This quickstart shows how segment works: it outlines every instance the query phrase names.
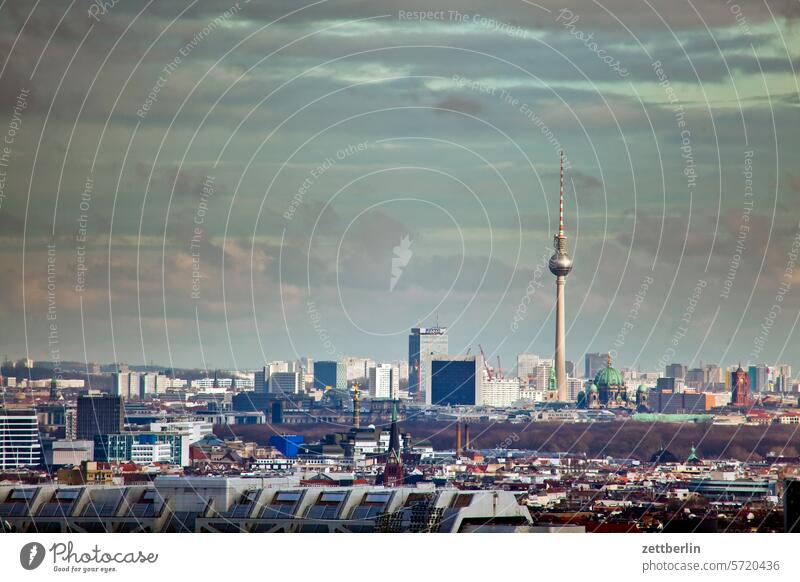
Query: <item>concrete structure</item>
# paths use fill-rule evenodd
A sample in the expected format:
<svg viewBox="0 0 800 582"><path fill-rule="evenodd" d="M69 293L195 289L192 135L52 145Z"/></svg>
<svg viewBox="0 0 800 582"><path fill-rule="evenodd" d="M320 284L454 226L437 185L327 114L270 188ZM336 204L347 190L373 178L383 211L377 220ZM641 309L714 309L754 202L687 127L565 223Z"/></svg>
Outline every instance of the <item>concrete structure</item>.
<svg viewBox="0 0 800 582"><path fill-rule="evenodd" d="M95 460L103 462L119 462L132 461L138 464L149 464L157 462L162 462L177 465L186 466L190 465L188 440L183 435L160 432L158 433L129 433L105 435L96 435L94 439Z"/></svg>
<svg viewBox="0 0 800 582"><path fill-rule="evenodd" d="M94 446L93 440L64 440L62 441L55 441L52 446L52 465L56 466L69 465L80 465L81 462L93 460Z"/></svg>
<svg viewBox="0 0 800 582"><path fill-rule="evenodd" d="M273 372L270 376L268 381L269 389L269 393L279 395L296 395L301 393L304 385L301 371L288 371L286 372Z"/></svg>
<svg viewBox="0 0 800 582"><path fill-rule="evenodd" d="M346 486L300 487L297 478L252 479L231 477L182 477L160 476L148 485L115 486L111 485L72 486L40 485L34 486L0 485L0 526L4 531L65 533L72 532L334 532L357 533L380 532L484 532L530 531L531 518L527 508L520 505L512 491L462 491L455 489L420 489L412 487Z"/></svg>
<svg viewBox="0 0 800 582"><path fill-rule="evenodd" d="M549 269L556 277L556 323L555 346L555 358L556 381L558 400L566 401L568 397L568 392L565 359L566 353L565 332L565 304L564 289L567 275L571 272L574 263L567 253L566 238L564 233L563 184L563 151L561 157L560 186L560 198L559 229L558 234L554 236L554 253L549 262Z"/></svg>

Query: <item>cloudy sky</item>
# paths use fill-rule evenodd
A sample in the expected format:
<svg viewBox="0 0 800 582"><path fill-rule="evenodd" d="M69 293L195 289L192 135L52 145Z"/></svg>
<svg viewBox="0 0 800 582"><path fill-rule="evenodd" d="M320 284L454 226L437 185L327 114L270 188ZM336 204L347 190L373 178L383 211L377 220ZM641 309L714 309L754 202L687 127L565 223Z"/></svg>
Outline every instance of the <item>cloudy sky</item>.
<svg viewBox="0 0 800 582"><path fill-rule="evenodd" d="M800 266L793 268L800 245L800 118L798 1L766 0L653 2L649 0L558 1L333 1L120 0L107 3L0 0L0 231L2 351L10 357L250 368L274 359L363 355L386 360L405 358L410 326L449 324L451 352L482 346L510 367L518 352L552 353L554 279L546 270L558 209L558 151L566 155L566 229L576 266L567 283L568 359L581 360L585 351L614 351L618 365L654 370L666 363L789 362L799 367Z"/></svg>

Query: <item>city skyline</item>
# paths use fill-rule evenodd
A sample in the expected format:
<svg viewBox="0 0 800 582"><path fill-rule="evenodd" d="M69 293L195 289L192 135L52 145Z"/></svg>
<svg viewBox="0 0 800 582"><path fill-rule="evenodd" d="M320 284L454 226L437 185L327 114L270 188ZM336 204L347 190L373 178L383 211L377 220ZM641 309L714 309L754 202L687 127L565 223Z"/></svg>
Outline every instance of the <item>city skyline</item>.
<svg viewBox="0 0 800 582"><path fill-rule="evenodd" d="M459 2L428 15L421 6L306 7L287 17L287 7L219 2L189 7L166 1L134 23L134 3L120 3L96 18L69 10L62 20L13 2L0 25L1 46L13 47L3 71L1 135L12 141L2 159L1 260L6 274L0 304L8 334L3 350L36 360L160 361L164 366L251 367L275 357L372 352L379 360L400 357L409 328L447 321L453 354L481 343L493 354L549 353L555 314L546 270L557 211L558 151L567 151L565 198L575 217L566 224L573 258L581 267L566 287L568 360L593 351L613 351L619 364L653 370L665 361L734 361L800 364L794 342L799 306L794 267L800 236L791 203L800 191L797 150L794 12L785 7L771 14L744 2L739 16L726 6L704 7L701 19L687 18L682 9L612 2L607 12L594 5L493 6L491 15L472 2ZM615 21L617 11L636 21L635 36Z"/></svg>

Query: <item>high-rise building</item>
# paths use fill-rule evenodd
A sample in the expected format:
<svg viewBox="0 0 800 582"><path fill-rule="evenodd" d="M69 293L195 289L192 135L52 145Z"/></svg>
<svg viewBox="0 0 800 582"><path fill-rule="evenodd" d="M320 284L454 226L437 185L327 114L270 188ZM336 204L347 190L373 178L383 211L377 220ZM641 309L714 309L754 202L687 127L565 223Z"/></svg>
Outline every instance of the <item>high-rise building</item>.
<svg viewBox="0 0 800 582"><path fill-rule="evenodd" d="M340 391L347 391L347 384L346 367L343 361L317 361L314 365L314 385L315 389L324 390L327 386Z"/></svg>
<svg viewBox="0 0 800 582"><path fill-rule="evenodd" d="M429 402L430 386L429 382L431 357L435 355L445 355L449 352L447 327L436 327L434 328L412 328L409 337L409 395L420 403L423 399Z"/></svg>
<svg viewBox="0 0 800 582"><path fill-rule="evenodd" d="M750 391L753 392L769 391L770 376L771 370L766 364L750 365L748 371L750 382Z"/></svg>
<svg viewBox="0 0 800 582"><path fill-rule="evenodd" d="M593 379L599 371L605 368L609 357L609 353L587 353L585 356L585 378L589 379Z"/></svg>
<svg viewBox="0 0 800 582"><path fill-rule="evenodd" d="M394 380L399 374L397 369L390 364L378 364L369 369L369 393L372 398L390 398L397 399L397 394Z"/></svg>
<svg viewBox="0 0 800 582"><path fill-rule="evenodd" d="M678 363L673 363L666 366L665 371L665 377L671 377L677 379L685 379L688 371L688 366L684 364Z"/></svg>
<svg viewBox="0 0 800 582"><path fill-rule="evenodd" d="M568 396L567 377L565 359L566 350L565 299L565 285L566 279L573 267L573 261L567 253L566 238L564 231L563 170L563 152L561 152L560 193L559 227L558 234L554 236L554 253L549 261L549 268L552 274L556 276L556 322L555 345L555 368L557 397L559 401L566 401Z"/></svg>
<svg viewBox="0 0 800 582"><path fill-rule="evenodd" d="M0 470L14 469L39 465L41 458L41 446L39 437L36 411L32 409L18 409L0 408Z"/></svg>
<svg viewBox="0 0 800 582"><path fill-rule="evenodd" d="M273 394L296 395L301 393L303 384L302 379L302 374L299 370L292 372L273 372L269 378L269 393Z"/></svg>
<svg viewBox="0 0 800 582"><path fill-rule="evenodd" d="M370 368L375 366L375 361L369 358L357 357L346 357L344 361L346 368L347 380L350 381L368 378L369 370Z"/></svg>
<svg viewBox="0 0 800 582"><path fill-rule="evenodd" d="M450 406L459 405L483 405L482 383L483 373L483 359L480 355L471 356L431 355L430 360L430 372L427 384L432 387L426 395L426 404Z"/></svg>
<svg viewBox="0 0 800 582"><path fill-rule="evenodd" d="M140 391L139 374L132 372L117 371L113 375L112 395L119 396L127 400L138 399Z"/></svg>
<svg viewBox="0 0 800 582"><path fill-rule="evenodd" d="M95 460L103 462L117 462L132 461L139 464L150 464L156 462L164 462L177 465L186 466L190 465L188 440L184 435L166 432L149 433L97 434L94 439Z"/></svg>
<svg viewBox="0 0 800 582"><path fill-rule="evenodd" d="M124 406L122 397L111 395L87 395L77 397L77 440L92 440L96 434L112 434L121 433L124 427Z"/></svg>
<svg viewBox="0 0 800 582"><path fill-rule="evenodd" d="M523 381L527 380L534 375L536 367L538 366L540 359L537 354L524 353L517 356L517 376Z"/></svg>

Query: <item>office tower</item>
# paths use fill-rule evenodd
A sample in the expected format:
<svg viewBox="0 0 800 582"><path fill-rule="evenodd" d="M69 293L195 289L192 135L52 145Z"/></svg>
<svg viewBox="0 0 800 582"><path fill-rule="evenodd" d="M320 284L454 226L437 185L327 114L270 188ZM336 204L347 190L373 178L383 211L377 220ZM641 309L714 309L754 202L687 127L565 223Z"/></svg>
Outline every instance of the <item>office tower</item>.
<svg viewBox="0 0 800 582"><path fill-rule="evenodd" d="M269 373L267 367L262 367L262 369L255 372L254 386L254 390L256 393L263 394L268 392L268 387Z"/></svg>
<svg viewBox="0 0 800 582"><path fill-rule="evenodd" d="M775 390L781 392L790 392L792 388L792 375L791 366L786 364L781 364L773 368L774 374Z"/></svg>
<svg viewBox="0 0 800 582"><path fill-rule="evenodd" d="M665 373L665 377L671 377L677 379L685 379L688 370L688 366L684 364L677 363L673 363L666 366Z"/></svg>
<svg viewBox="0 0 800 582"><path fill-rule="evenodd" d="M576 401L578 394L583 388L584 381L580 378L568 377L568 397L570 401Z"/></svg>
<svg viewBox="0 0 800 582"><path fill-rule="evenodd" d="M122 397L111 395L93 396L88 395L78 397L77 404L77 440L92 440L96 434L112 434L121 433L124 427L124 406Z"/></svg>
<svg viewBox="0 0 800 582"><path fill-rule="evenodd" d="M556 384L559 401L566 401L568 395L565 359L566 346L565 341L565 300L564 293L566 278L573 268L573 261L567 253L564 229L563 178L563 152L561 152L560 189L559 226L558 234L554 236L554 253L549 262L549 268L552 274L556 276L556 322L555 345L555 356Z"/></svg>
<svg viewBox="0 0 800 582"><path fill-rule="evenodd" d="M412 328L409 337L409 368L408 372L409 378L409 395L419 402L425 401L429 402L430 385L427 381L430 377L430 363L432 355L444 355L449 353L447 327L436 327L434 328Z"/></svg>
<svg viewBox="0 0 800 582"><path fill-rule="evenodd" d="M302 373L299 371L291 372L274 372L270 375L268 383L269 393L279 395L293 395L300 394L302 390Z"/></svg>
<svg viewBox="0 0 800 582"><path fill-rule="evenodd" d="M570 378L576 377L576 364L572 361L568 360L565 363L565 367L568 380Z"/></svg>
<svg viewBox="0 0 800 582"><path fill-rule="evenodd" d="M372 398L397 398L397 396L394 379L398 376L397 370L390 364L378 364L369 369L369 393Z"/></svg>
<svg viewBox="0 0 800 582"><path fill-rule="evenodd" d="M753 365L749 366L748 372L750 383L750 392L760 392L769 390L770 368L763 364Z"/></svg>
<svg viewBox="0 0 800 582"><path fill-rule="evenodd" d="M41 449L36 412L34 409L16 409L0 408L0 470L14 469L39 465L41 458Z"/></svg>
<svg viewBox="0 0 800 582"><path fill-rule="evenodd" d="M437 405L483 405L482 389L483 367L483 359L480 355L469 356L433 355L430 358L430 371L427 383L431 388L426 395L426 403Z"/></svg>
<svg viewBox="0 0 800 582"><path fill-rule="evenodd" d="M314 367L314 388L323 390L327 387L342 391L347 391L347 386L346 367L343 361L316 361Z"/></svg>
<svg viewBox="0 0 800 582"><path fill-rule="evenodd" d="M688 369L685 376L685 385L689 388L697 390L705 389L708 382L707 377L706 370L699 368Z"/></svg>
<svg viewBox="0 0 800 582"><path fill-rule="evenodd" d="M585 378L589 379L593 379L599 371L606 367L607 362L609 355L608 353L587 353L585 356Z"/></svg>
<svg viewBox="0 0 800 582"><path fill-rule="evenodd" d="M656 387L657 391L661 391L676 392L676 379L673 377L659 377L657 380Z"/></svg>
<svg viewBox="0 0 800 582"><path fill-rule="evenodd" d="M540 359L537 354L519 354L517 357L517 375L521 380L526 381L534 375L536 367L539 365Z"/></svg>
<svg viewBox="0 0 800 582"><path fill-rule="evenodd" d="M142 373L139 377L138 396L142 400L156 396L165 392L169 380L166 375L155 373Z"/></svg>

